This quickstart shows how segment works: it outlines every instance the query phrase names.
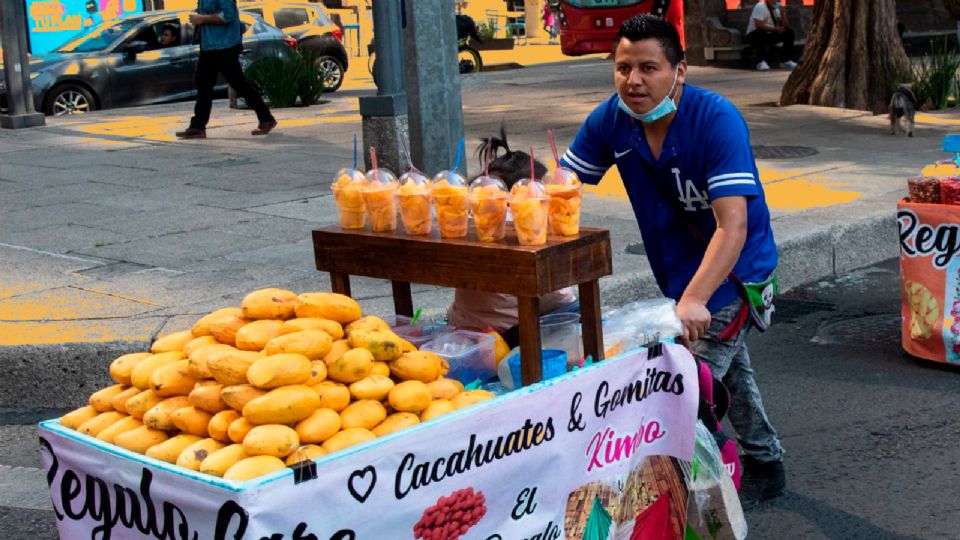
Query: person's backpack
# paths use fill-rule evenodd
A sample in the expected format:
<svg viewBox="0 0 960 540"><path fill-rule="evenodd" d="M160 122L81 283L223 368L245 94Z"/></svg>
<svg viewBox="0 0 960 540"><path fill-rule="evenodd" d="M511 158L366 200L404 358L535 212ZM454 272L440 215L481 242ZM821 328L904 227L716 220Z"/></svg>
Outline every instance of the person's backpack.
<svg viewBox="0 0 960 540"><path fill-rule="evenodd" d="M739 491L741 476L741 465L735 441L724 433L720 422L726 414L730 405L730 393L722 382L713 377L711 368L699 358L695 357L698 368L698 377L700 392L698 419L704 424L714 437L721 454L721 458L735 486Z"/></svg>

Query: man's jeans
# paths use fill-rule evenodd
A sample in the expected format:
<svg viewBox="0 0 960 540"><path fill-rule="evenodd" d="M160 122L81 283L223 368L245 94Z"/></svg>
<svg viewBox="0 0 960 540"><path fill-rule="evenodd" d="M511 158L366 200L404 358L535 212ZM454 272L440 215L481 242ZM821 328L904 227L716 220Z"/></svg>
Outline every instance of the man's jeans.
<svg viewBox="0 0 960 540"><path fill-rule="evenodd" d="M273 120L273 116L258 92L246 79L240 64L239 57L243 47L239 45L232 48L207 51L201 49L195 76L195 81L197 89L197 96L193 118L190 123L190 127L204 131L209 121L218 74L222 74L227 81L256 113L260 123L268 122Z"/></svg>
<svg viewBox="0 0 960 540"><path fill-rule="evenodd" d="M737 300L713 315L712 321L705 337L692 344L691 351L710 366L714 376L723 382L731 393L730 420L736 432L739 445L743 453L760 461L767 462L782 460L783 452L777 434L767 418L751 365L745 340L749 329L749 321L734 338L728 341L720 341L717 337L730 322L737 317L743 301Z"/></svg>

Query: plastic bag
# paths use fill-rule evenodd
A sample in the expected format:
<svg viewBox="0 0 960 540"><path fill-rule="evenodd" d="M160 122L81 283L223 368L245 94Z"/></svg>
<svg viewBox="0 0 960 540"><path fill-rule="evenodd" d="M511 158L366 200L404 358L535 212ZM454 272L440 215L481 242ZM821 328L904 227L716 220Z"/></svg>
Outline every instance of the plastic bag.
<svg viewBox="0 0 960 540"><path fill-rule="evenodd" d="M682 467L689 491L685 540L744 540L747 536L747 525L737 493L731 478L725 467L713 436L703 423L698 421L696 429L696 445L693 459L689 468Z"/></svg>
<svg viewBox="0 0 960 540"><path fill-rule="evenodd" d="M676 303L670 298L658 298L633 302L607 313L603 318L603 338L606 349L605 357L609 358L617 354L680 335L684 329L676 313Z"/></svg>

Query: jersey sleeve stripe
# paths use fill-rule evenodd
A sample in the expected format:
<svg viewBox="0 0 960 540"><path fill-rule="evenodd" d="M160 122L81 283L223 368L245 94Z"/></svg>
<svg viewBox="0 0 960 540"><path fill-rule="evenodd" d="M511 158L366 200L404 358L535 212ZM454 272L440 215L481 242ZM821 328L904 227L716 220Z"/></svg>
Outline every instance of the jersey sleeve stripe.
<svg viewBox="0 0 960 540"><path fill-rule="evenodd" d="M731 186L736 185L748 185L755 186L756 184L755 180L751 179L736 179L730 180L723 181L709 185L708 189L712 190L718 188Z"/></svg>
<svg viewBox="0 0 960 540"><path fill-rule="evenodd" d="M708 184L712 184L715 182L731 179L754 179L754 175L749 172L739 172L735 173L722 174L712 177L707 180Z"/></svg>
<svg viewBox="0 0 960 540"><path fill-rule="evenodd" d="M592 174L597 174L601 175L606 172L606 168L596 166L589 163L575 155L569 148L565 153L563 157L572 164L574 164L581 168L583 172L588 172Z"/></svg>

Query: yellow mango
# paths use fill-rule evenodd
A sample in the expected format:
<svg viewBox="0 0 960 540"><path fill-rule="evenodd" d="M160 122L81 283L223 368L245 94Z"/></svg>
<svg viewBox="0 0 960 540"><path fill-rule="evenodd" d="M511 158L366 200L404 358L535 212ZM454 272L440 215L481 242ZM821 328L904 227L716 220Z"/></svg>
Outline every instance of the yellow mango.
<svg viewBox="0 0 960 540"><path fill-rule="evenodd" d="M182 351L186 344L195 338L190 330L186 330L172 333L159 338L151 345L151 352L155 354L167 352Z"/></svg>
<svg viewBox="0 0 960 540"><path fill-rule="evenodd" d="M188 395L188 399L193 406L213 414L220 412L228 408L226 402L222 399L222 395L224 387L215 381L209 384L204 384L198 383Z"/></svg>
<svg viewBox="0 0 960 540"><path fill-rule="evenodd" d="M113 443L115 438L121 434L143 426L142 422L138 419L128 416L126 416L98 433L96 437L101 440L108 443Z"/></svg>
<svg viewBox="0 0 960 540"><path fill-rule="evenodd" d="M370 430L381 422L387 417L387 413L384 407L379 401L366 399L353 402L340 412L341 420L343 429L358 428L364 428Z"/></svg>
<svg viewBox="0 0 960 540"><path fill-rule="evenodd" d="M315 317L332 320L342 324L353 322L362 316L362 311L358 303L348 296L336 293L324 292L299 294L295 310L296 316L300 318Z"/></svg>
<svg viewBox="0 0 960 540"><path fill-rule="evenodd" d="M407 352L418 351L417 347L410 342L400 336L396 336L401 345L401 352Z"/></svg>
<svg viewBox="0 0 960 540"><path fill-rule="evenodd" d="M250 319L289 319L294 317L297 300L297 294L288 290L276 288L267 288L249 292L244 298L241 304L241 308L243 316Z"/></svg>
<svg viewBox="0 0 960 540"><path fill-rule="evenodd" d="M328 367L337 360L342 357L343 354L351 349L349 342L345 339L340 339L333 342L331 346L331 349L322 359Z"/></svg>
<svg viewBox="0 0 960 540"><path fill-rule="evenodd" d="M311 376L312 364L308 358L300 354L277 354L270 356L265 356L253 363L247 371L247 380L256 387L264 389L271 389L289 385L305 383Z"/></svg>
<svg viewBox="0 0 960 540"><path fill-rule="evenodd" d="M200 464L199 472L215 476L222 477L228 469L241 460L248 457L241 444L231 444L209 454Z"/></svg>
<svg viewBox="0 0 960 540"><path fill-rule="evenodd" d="M303 330L303 331L282 335L270 340L263 349L264 353L268 355L274 355L286 353L301 354L311 360L316 359L322 359L332 348L332 338L325 332L321 330Z"/></svg>
<svg viewBox="0 0 960 540"><path fill-rule="evenodd" d="M61 425L70 429L76 430L84 423L96 417L96 416L101 413L91 406L87 405L76 409L62 416L58 422Z"/></svg>
<svg viewBox="0 0 960 540"><path fill-rule="evenodd" d="M226 446L224 443L211 438L206 438L192 444L185 448L177 458L176 465L190 470L199 471L202 462L210 455Z"/></svg>
<svg viewBox="0 0 960 540"><path fill-rule="evenodd" d="M338 412L327 408L320 408L315 411L309 416L296 424L295 429L301 443L321 443L332 436L340 430L342 426L342 421Z"/></svg>
<svg viewBox="0 0 960 540"><path fill-rule="evenodd" d="M346 385L332 381L325 381L321 383L310 387L316 392L320 399L320 408L328 408L338 412L341 411L349 405L351 398L349 389Z"/></svg>
<svg viewBox="0 0 960 540"><path fill-rule="evenodd" d="M511 349L502 336L497 331L490 329L486 333L494 337L494 354L497 365L504 359Z"/></svg>
<svg viewBox="0 0 960 540"><path fill-rule="evenodd" d="M110 426L128 416L115 411L109 411L103 412L91 419L86 421L77 428L78 432L95 437L102 431L110 427Z"/></svg>
<svg viewBox="0 0 960 540"><path fill-rule="evenodd" d="M113 444L120 447L136 453L143 454L150 448L166 440L170 437L165 431L153 429L146 426L142 426L132 430L116 435L113 440Z"/></svg>
<svg viewBox="0 0 960 540"><path fill-rule="evenodd" d="M285 463L288 467L293 466L305 460L313 460L319 457L325 456L327 452L320 446L315 444L300 445L297 450L290 454L285 461Z"/></svg>
<svg viewBox="0 0 960 540"><path fill-rule="evenodd" d="M176 396L167 398L147 411L143 417L143 422L145 426L155 429L170 431L177 429L172 417L173 413L178 409L190 406L189 399L185 396Z"/></svg>
<svg viewBox="0 0 960 540"><path fill-rule="evenodd" d="M283 322L278 320L268 319L256 320L247 324L238 330L235 337L236 347L241 350L256 351L261 351L269 341L280 335Z"/></svg>
<svg viewBox="0 0 960 540"><path fill-rule="evenodd" d="M178 396L184 396L190 393L198 381L189 371L189 361L186 359L182 359L159 368L153 372L150 378L150 388L155 391L158 395L165 397Z"/></svg>
<svg viewBox="0 0 960 540"><path fill-rule="evenodd" d="M136 365L143 360L152 356L152 353L143 352L122 355L114 360L109 367L109 371L111 376L117 384L131 385L131 372Z"/></svg>
<svg viewBox="0 0 960 540"><path fill-rule="evenodd" d="M443 366L442 359L437 355L428 353L427 351L416 351L403 353L399 358L390 363L391 376L403 380L415 380L427 383L432 382L440 378L443 374Z"/></svg>
<svg viewBox="0 0 960 540"><path fill-rule="evenodd" d="M361 330L355 331L349 334L348 341L351 347L356 348L362 348L371 352L375 360L380 361L388 362L396 359L403 354L401 339L396 334L389 330Z"/></svg>
<svg viewBox="0 0 960 540"><path fill-rule="evenodd" d="M327 365L321 360L312 360L311 363L310 377L306 382L302 383L307 386L313 386L326 380L327 376Z"/></svg>
<svg viewBox="0 0 960 540"><path fill-rule="evenodd" d="M220 442L227 443L231 442L228 432L229 426L236 420L242 417L238 411L228 409L215 414L211 419L207 427L208 433L210 437Z"/></svg>
<svg viewBox="0 0 960 540"><path fill-rule="evenodd" d="M427 384L428 387L434 400L447 400L451 399L456 395L464 391L464 387L461 382L455 379L445 378L440 378Z"/></svg>
<svg viewBox="0 0 960 540"><path fill-rule="evenodd" d="M164 366L178 361L184 358L183 353L178 351L156 354L137 363L133 368L131 372L131 384L134 386L143 390L150 388L150 378L154 371Z"/></svg>
<svg viewBox="0 0 960 540"><path fill-rule="evenodd" d="M382 375L372 374L362 379L349 385L351 397L356 400L369 399L380 401L384 400L395 384L390 378Z"/></svg>
<svg viewBox="0 0 960 540"><path fill-rule="evenodd" d="M413 426L420 422L418 415L408 412L398 412L388 416L386 419L371 430L374 434L378 437Z"/></svg>
<svg viewBox="0 0 960 540"><path fill-rule="evenodd" d="M127 400L125 407L127 414L136 418L142 419L147 411L162 402L164 398L158 395L152 390L144 390Z"/></svg>
<svg viewBox="0 0 960 540"><path fill-rule="evenodd" d="M187 343L182 350L185 356L189 358L196 350L209 345L217 345L219 344L214 337L209 335L207 336L196 337Z"/></svg>
<svg viewBox="0 0 960 540"><path fill-rule="evenodd" d="M326 333L334 340L338 340L344 337L344 330L341 324L335 321L321 318L296 318L284 322L281 331L282 335L307 330L320 330Z"/></svg>
<svg viewBox="0 0 960 540"><path fill-rule="evenodd" d="M291 454L299 445L299 437L296 431L288 426L276 424L258 425L251 429L243 439L243 443L246 453L252 456L259 455L268 455L283 458Z"/></svg>
<svg viewBox="0 0 960 540"><path fill-rule="evenodd" d="M193 444L202 440L202 438L197 436L185 434L180 434L147 449L146 456L170 463L175 463L180 455L185 449Z"/></svg>
<svg viewBox="0 0 960 540"><path fill-rule="evenodd" d="M344 333L348 336L353 333L358 331L381 330L390 331L391 329L388 323L376 316L370 315L361 318L347 325L344 329Z"/></svg>
<svg viewBox="0 0 960 540"><path fill-rule="evenodd" d="M343 354L340 358L328 366L328 378L335 381L349 384L360 380L370 375L373 369L374 356L371 352L365 349L351 349Z"/></svg>
<svg viewBox="0 0 960 540"><path fill-rule="evenodd" d="M317 393L309 387L301 385L291 385L273 389L265 395L249 401L243 408L243 416L250 422L257 425L274 423L285 424L291 424L303 419L313 413L320 405L320 399Z"/></svg>
<svg viewBox="0 0 960 540"><path fill-rule="evenodd" d="M336 452L341 450L376 438L376 435L367 429L361 428L349 428L341 431L331 437L324 442L321 447L329 454Z"/></svg>
<svg viewBox="0 0 960 540"><path fill-rule="evenodd" d="M198 378L208 379L213 377L208 367L209 362L212 358L239 351L234 347L217 342L217 343L202 346L195 349L189 354L190 370L191 374ZM212 338L212 336L206 336Z"/></svg>
<svg viewBox="0 0 960 540"><path fill-rule="evenodd" d="M227 314L211 321L209 325L210 334L219 342L227 345L236 346L236 333L240 328L253 321L240 315L231 314Z"/></svg>
<svg viewBox="0 0 960 540"><path fill-rule="evenodd" d="M211 336L210 324L221 317L234 316L242 317L243 313L240 307L228 307L218 309L202 317L195 322L191 330L192 334L197 337L207 336Z"/></svg>
<svg viewBox="0 0 960 540"><path fill-rule="evenodd" d="M380 375L386 377L390 377L390 371L389 364L385 362L374 362L373 366L372 375Z"/></svg>
<svg viewBox="0 0 960 540"><path fill-rule="evenodd" d="M260 353L251 351L238 351L226 352L214 355L208 359L207 366L213 378L225 386L237 385L247 383L246 373L250 366L259 359L263 357Z"/></svg>
<svg viewBox="0 0 960 540"><path fill-rule="evenodd" d="M240 412L246 404L250 401L261 396L265 395L268 391L257 388L250 384L242 384L223 387L221 394L221 399L230 407Z"/></svg>
<svg viewBox="0 0 960 540"><path fill-rule="evenodd" d="M391 406L398 411L405 412L418 413L427 408L430 404L433 398L429 387L425 383L415 380L410 380L399 383L391 389L388 395L388 400Z"/></svg>
<svg viewBox="0 0 960 540"><path fill-rule="evenodd" d="M229 427L227 433L230 441L241 444L247 434L255 426L244 417L240 417L232 422Z"/></svg>
<svg viewBox="0 0 960 540"><path fill-rule="evenodd" d="M131 385L121 392L115 395L111 400L111 407L117 411L125 414L129 414L126 408L126 402L131 398L143 391Z"/></svg>
<svg viewBox="0 0 960 540"><path fill-rule="evenodd" d="M420 418L421 422L425 422L431 419L447 414L456 410L456 407L448 400L440 399L432 401L428 407L420 413Z"/></svg>
<svg viewBox="0 0 960 540"><path fill-rule="evenodd" d="M124 391L127 387L117 384L112 386L104 388L92 394L88 400L88 404L100 412L105 412L113 410L112 402L113 398Z"/></svg>
<svg viewBox="0 0 960 540"><path fill-rule="evenodd" d="M223 478L227 480L238 481L244 481L256 478L284 469L286 466L283 461L276 457L267 455L262 455L245 458L239 461L232 466L224 473Z"/></svg>
<svg viewBox="0 0 960 540"><path fill-rule="evenodd" d="M204 438L209 436L208 427L209 423L213 416L211 413L193 406L188 406L176 410L172 415L172 421L176 428L187 434L198 436Z"/></svg>
<svg viewBox="0 0 960 540"><path fill-rule="evenodd" d="M455 396L450 400L451 404L458 409L464 408L480 402L494 398L496 396L487 390L478 389L473 390L466 390Z"/></svg>

